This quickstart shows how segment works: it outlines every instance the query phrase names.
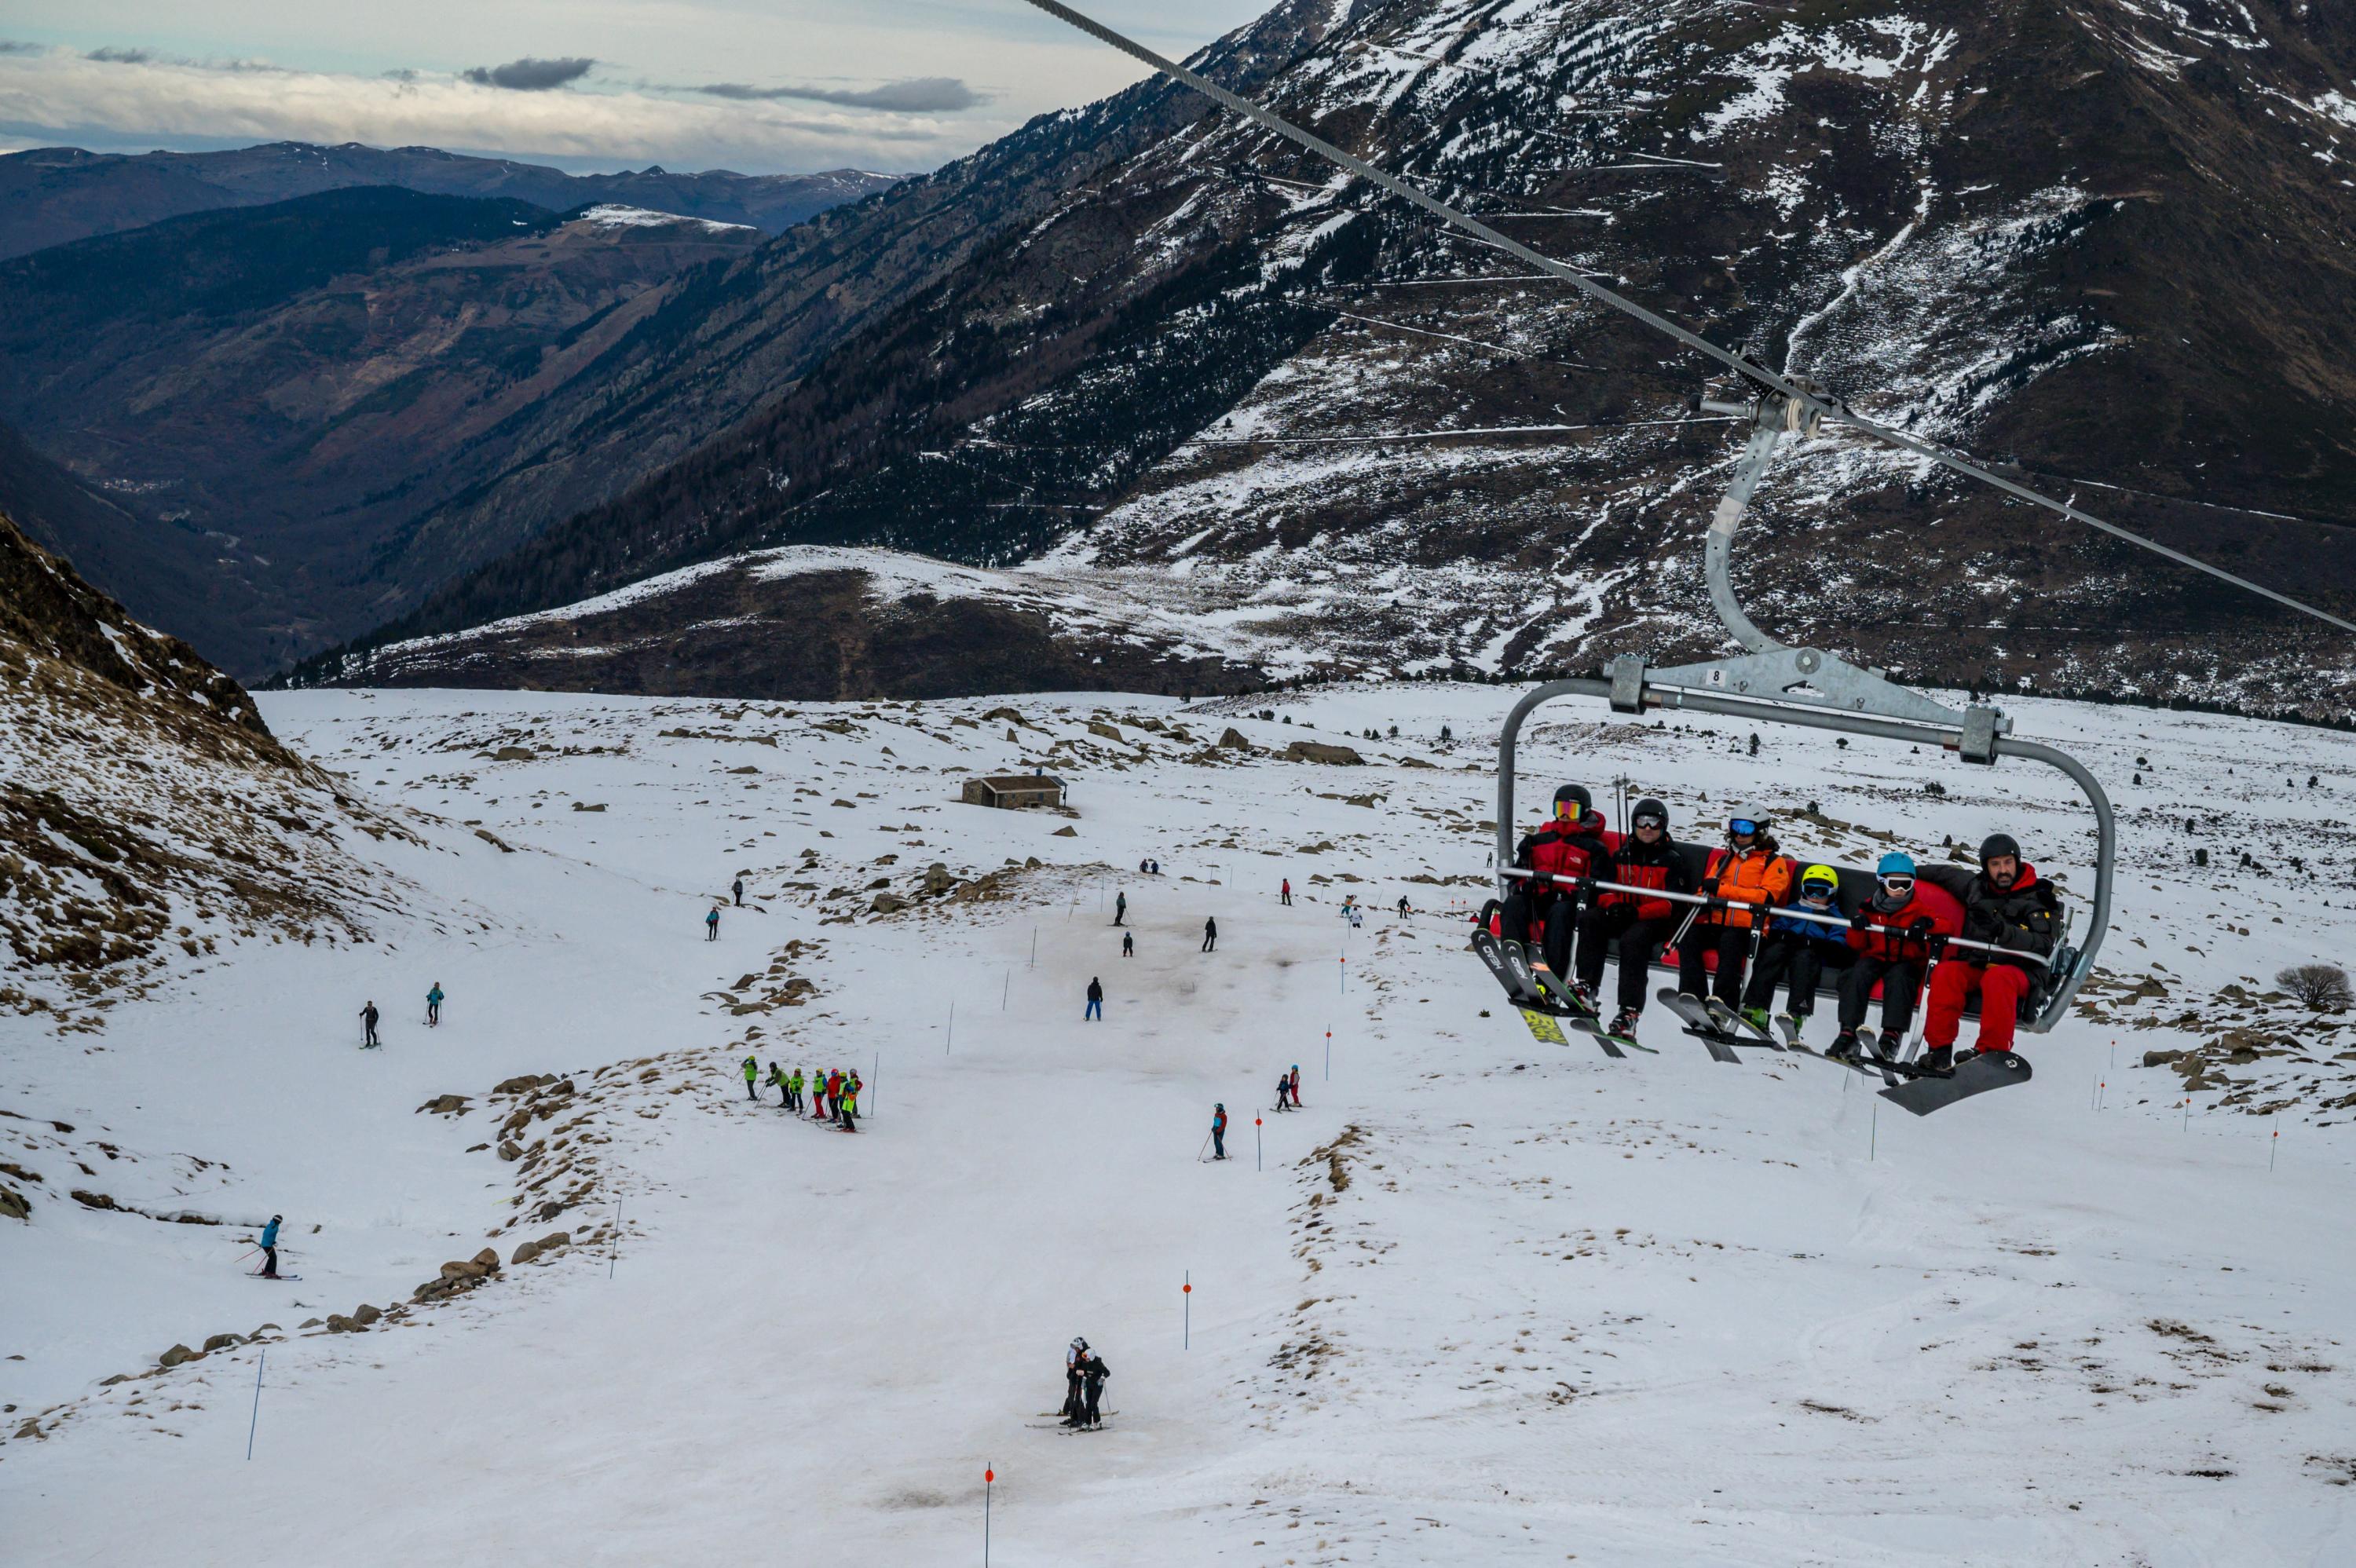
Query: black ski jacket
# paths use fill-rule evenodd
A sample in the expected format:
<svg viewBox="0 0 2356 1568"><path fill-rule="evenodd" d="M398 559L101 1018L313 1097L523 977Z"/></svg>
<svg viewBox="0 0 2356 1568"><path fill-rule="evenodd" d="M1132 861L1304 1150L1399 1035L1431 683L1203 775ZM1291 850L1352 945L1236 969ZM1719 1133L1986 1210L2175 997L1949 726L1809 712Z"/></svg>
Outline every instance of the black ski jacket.
<svg viewBox="0 0 2356 1568"><path fill-rule="evenodd" d="M2059 937L2061 901L2052 885L2038 876L2033 867L2024 861L2012 885L2007 889L1995 888L1984 872L1974 877L1965 901L1964 936L2040 958L2051 953ZM1972 960L1993 956L1967 951L1962 955Z"/></svg>
<svg viewBox="0 0 2356 1568"><path fill-rule="evenodd" d="M1605 874L1608 880L1626 885L1691 894L1693 882L1679 848L1665 832L1649 848L1632 833L1623 837L1612 854ZM1670 901L1619 892L1606 892L1601 901L1606 907L1633 903L1639 918L1650 920L1673 918L1679 907Z"/></svg>
<svg viewBox="0 0 2356 1568"><path fill-rule="evenodd" d="M1087 990L1087 1000L1100 1002L1104 997L1104 992L1099 981L1092 979Z"/></svg>
<svg viewBox="0 0 2356 1568"><path fill-rule="evenodd" d="M1094 1394L1109 1376L1108 1368L1101 1358L1091 1353L1090 1359L1079 1366L1080 1374L1090 1393Z"/></svg>

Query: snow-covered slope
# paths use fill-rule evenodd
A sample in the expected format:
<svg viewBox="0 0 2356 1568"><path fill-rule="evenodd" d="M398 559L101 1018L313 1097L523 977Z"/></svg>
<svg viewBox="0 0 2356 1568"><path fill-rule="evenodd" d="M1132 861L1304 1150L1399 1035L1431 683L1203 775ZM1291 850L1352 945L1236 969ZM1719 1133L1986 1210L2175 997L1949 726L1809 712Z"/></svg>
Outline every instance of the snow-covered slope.
<svg viewBox="0 0 2356 1568"><path fill-rule="evenodd" d="M946 1562L980 1552L986 1466L994 1559L1027 1563L2308 1563L2350 1555L2351 1436L2350 1026L2264 995L2285 963L2346 956L2352 736L2242 720L2027 700L2019 728L2085 756L2119 795L2127 851L2102 993L2030 1052L2034 1081L1916 1122L1824 1063L1763 1054L1724 1067L1649 1014L1642 1059L1536 1042L1462 946L1462 907L1483 895L1494 732L1511 690L1415 683L1205 702L1094 696L818 706L429 691L274 694L263 710L288 744L420 816L380 863L464 919L389 918L367 947L257 948L115 1010L96 1054L20 1028L0 1042L5 1159L42 1174L29 1222L0 1220L8 1277L0 1488L15 1562L390 1563L460 1550L513 1560ZM1522 759L1531 801L1561 778L1660 794L1693 833L1740 794L1774 805L1792 852L1850 857L2012 829L2046 870L2083 887L2090 826L2047 777L1822 739L1628 722L1565 708L1532 728ZM737 1061L861 1069L871 1118L853 1139L747 1102ZM285 1213L292 1285L240 1279L235 1229L172 1225L61 1198L100 1183L124 1205L186 1203L241 1222ZM1114 1368L1106 1433L1054 1431L1062 1346L1082 1333ZM994 812L957 803L965 777L1044 766L1070 784L1068 813ZM505 1266L458 1299L366 1317L489 1244ZM1228 1165L1195 1162L1215 1100L1235 1115ZM157 1352L268 1324L263 1336L155 1371ZM352 1012L370 996L387 1009L384 1050L359 1052ZM1284 761L1301 738L1356 747L1360 767ZM1299 1062L1308 1110L1267 1115L1276 1073ZM704 943L701 918L739 872L750 895ZM1109 905L1125 891L1139 955L1120 958ZM2194 1048L2196 1089L2142 1053ZM570 1237L546 1259L505 1261L554 1230ZM450 994L439 1029L418 1016L433 981ZM1080 1019L1090 977L1108 992L1104 1023ZM1361 931L1336 917L1344 892L1376 910Z"/></svg>

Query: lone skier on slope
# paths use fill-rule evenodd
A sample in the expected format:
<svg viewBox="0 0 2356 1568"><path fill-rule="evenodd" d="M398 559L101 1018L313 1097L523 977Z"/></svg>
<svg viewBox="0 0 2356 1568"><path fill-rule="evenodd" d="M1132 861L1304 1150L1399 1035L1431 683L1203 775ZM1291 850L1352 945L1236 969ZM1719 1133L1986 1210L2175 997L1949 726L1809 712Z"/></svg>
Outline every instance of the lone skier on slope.
<svg viewBox="0 0 2356 1568"><path fill-rule="evenodd" d="M1099 977L1092 977L1087 990L1087 1006L1084 1014L1084 1021L1093 1020L1100 1021L1104 995Z"/></svg>
<svg viewBox="0 0 2356 1568"><path fill-rule="evenodd" d="M1200 951L1206 953L1215 952L1217 937L1217 929L1215 918L1206 918L1203 945Z"/></svg>
<svg viewBox="0 0 2356 1568"><path fill-rule="evenodd" d="M380 1012L371 999L366 1002L359 1016L364 1026L364 1037L363 1049L375 1048L380 1044L378 1033Z"/></svg>
<svg viewBox="0 0 2356 1568"><path fill-rule="evenodd" d="M1133 933L1125 932L1123 938L1121 952L1121 956L1128 958L1134 956L1134 949Z"/></svg>
<svg viewBox="0 0 2356 1568"><path fill-rule="evenodd" d="M1982 869L1971 883L1965 908L1962 935L2020 955L2016 958L1965 950L1943 958L1930 985L1922 1069L1936 1073L1951 1070L1964 1008L1974 989L1981 995L1981 1013L1976 1050L1985 1054L2009 1051L2013 1043L2019 1002L2032 984L2031 967L2040 967L2056 943L2060 923L2060 900L2051 884L2040 879L2009 834L1989 835L1980 848Z"/></svg>
<svg viewBox="0 0 2356 1568"><path fill-rule="evenodd" d="M734 907L743 907L744 884L740 875L731 883Z"/></svg>
<svg viewBox="0 0 2356 1568"><path fill-rule="evenodd" d="M445 995L436 980L426 996L428 1027L438 1027L440 1007Z"/></svg>
<svg viewBox="0 0 2356 1568"><path fill-rule="evenodd" d="M715 903L707 913L704 923L707 929L707 941L716 941L720 922L720 906Z"/></svg>
<svg viewBox="0 0 2356 1568"><path fill-rule="evenodd" d="M756 1085L758 1068L755 1058L749 1054L742 1062L742 1073L746 1085L748 1097L757 1103L758 1099Z"/></svg>
<svg viewBox="0 0 2356 1568"><path fill-rule="evenodd" d="M265 1264L257 1277L278 1278L277 1238L283 1217L274 1213L261 1233L258 1243L265 1253Z"/></svg>
<svg viewBox="0 0 2356 1568"><path fill-rule="evenodd" d="M1117 892L1115 903L1115 919L1113 923L1117 928L1124 924L1128 902L1124 890Z"/></svg>
<svg viewBox="0 0 2356 1568"><path fill-rule="evenodd" d="M1280 905L1287 907L1290 906L1292 902L1292 893L1289 878L1282 879L1280 885Z"/></svg>
<svg viewBox="0 0 2356 1568"><path fill-rule="evenodd" d="M1215 1151L1213 1158L1216 1160L1224 1160L1227 1158L1224 1149L1224 1136L1227 1124L1227 1116L1222 1103L1215 1104L1211 1132Z"/></svg>

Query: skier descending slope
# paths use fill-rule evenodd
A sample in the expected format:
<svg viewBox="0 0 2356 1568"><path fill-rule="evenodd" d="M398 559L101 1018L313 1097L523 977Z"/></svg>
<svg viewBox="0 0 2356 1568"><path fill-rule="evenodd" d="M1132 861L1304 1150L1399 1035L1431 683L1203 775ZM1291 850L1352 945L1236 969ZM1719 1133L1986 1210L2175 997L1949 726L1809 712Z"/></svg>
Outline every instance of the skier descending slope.
<svg viewBox="0 0 2356 1568"><path fill-rule="evenodd" d="M436 980L432 986L426 997L427 1009L427 1020L429 1027L438 1027L440 1008L445 995Z"/></svg>
<svg viewBox="0 0 2356 1568"><path fill-rule="evenodd" d="M1215 1149L1213 1158L1216 1160L1227 1159L1224 1147L1224 1135L1227 1125L1227 1117L1223 1103L1215 1105L1215 1114L1212 1124L1211 1136Z"/></svg>
<svg viewBox="0 0 2356 1568"><path fill-rule="evenodd" d="M1632 1040L1644 1005L1652 951L1674 933L1676 923L1676 906L1668 900L1622 892L1608 892L1580 919L1577 955L1578 980L1590 995L1600 987L1607 951L1617 959L1619 1012L1610 1033ZM1692 892L1683 857L1668 833L1666 807L1657 799L1649 797L1640 800L1629 816L1632 831L1612 852L1601 880L1662 891Z"/></svg>
<svg viewBox="0 0 2356 1568"><path fill-rule="evenodd" d="M265 1253L265 1262L257 1277L278 1279L277 1238L283 1217L274 1213L261 1233L259 1244Z"/></svg>
<svg viewBox="0 0 2356 1568"><path fill-rule="evenodd" d="M364 1026L364 1040L362 1049L377 1048L381 1044L377 1031L380 1014L371 999L366 1002L359 1016Z"/></svg>
<svg viewBox="0 0 2356 1568"><path fill-rule="evenodd" d="M1206 953L1215 951L1217 939L1217 929L1215 918L1208 918L1205 923L1204 940L1200 951Z"/></svg>
<svg viewBox="0 0 2356 1568"><path fill-rule="evenodd" d="M1943 959L1931 987L1925 1029L1924 1072L1950 1071L1964 1008L1973 990L1979 992L1982 1007L1976 1049L1985 1054L2009 1051L2013 1043L2019 1000L2031 984L2028 965L2040 964L2055 944L2060 923L2060 898L2020 856L2019 844L2011 836L1997 833L1986 839L1980 848L1982 869L1972 882L1966 901L1962 935L2022 954L2019 961L1966 950ZM1987 959L1986 963L1964 962L1965 957Z"/></svg>
<svg viewBox="0 0 2356 1568"><path fill-rule="evenodd" d="M704 923L707 931L707 941L716 941L721 917L720 908L716 903L707 913Z"/></svg>

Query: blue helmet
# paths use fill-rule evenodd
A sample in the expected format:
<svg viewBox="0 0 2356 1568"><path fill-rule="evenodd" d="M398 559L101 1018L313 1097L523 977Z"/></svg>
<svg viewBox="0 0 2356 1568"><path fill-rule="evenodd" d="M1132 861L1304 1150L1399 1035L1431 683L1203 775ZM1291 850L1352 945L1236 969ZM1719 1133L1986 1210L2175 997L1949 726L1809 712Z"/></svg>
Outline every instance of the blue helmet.
<svg viewBox="0 0 2356 1568"><path fill-rule="evenodd" d="M1913 877L1917 872L1916 862L1906 853L1893 851L1881 857L1877 866L1876 874L1880 877L1898 876Z"/></svg>

